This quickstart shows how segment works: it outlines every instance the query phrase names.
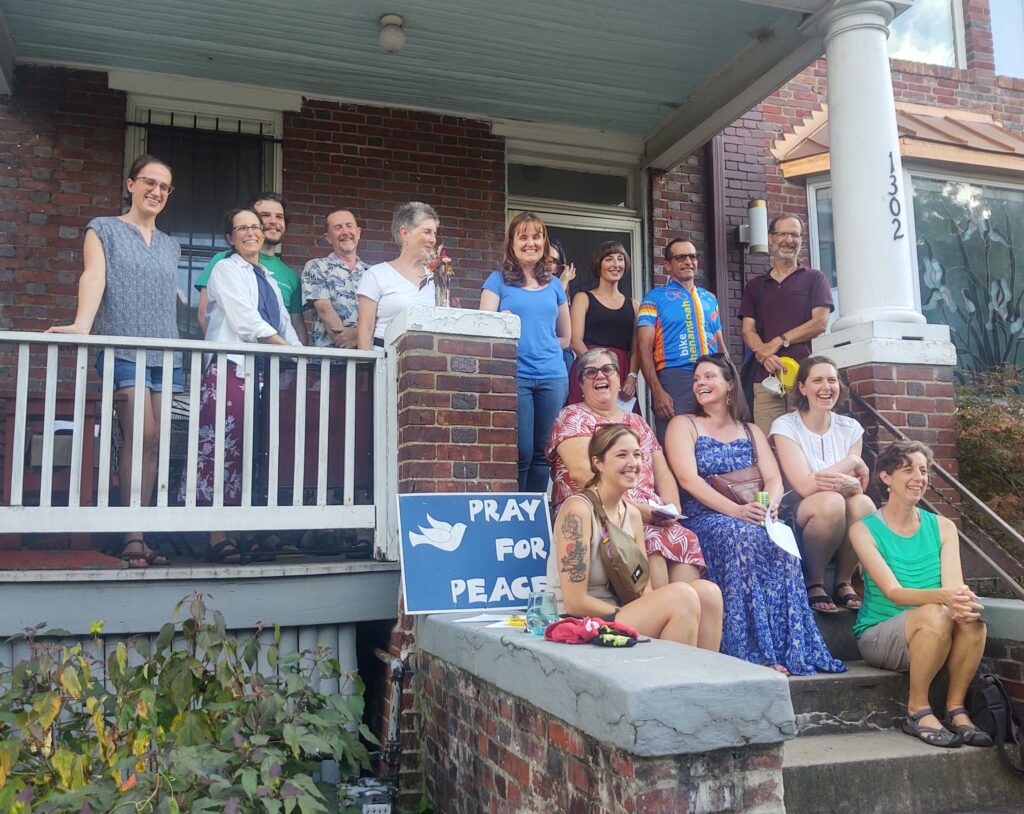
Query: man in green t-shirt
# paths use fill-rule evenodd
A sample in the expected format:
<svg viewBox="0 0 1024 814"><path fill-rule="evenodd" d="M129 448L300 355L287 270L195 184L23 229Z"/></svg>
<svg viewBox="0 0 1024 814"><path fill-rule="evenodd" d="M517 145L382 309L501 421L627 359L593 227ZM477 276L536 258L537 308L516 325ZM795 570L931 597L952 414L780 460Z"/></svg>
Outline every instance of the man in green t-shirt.
<svg viewBox="0 0 1024 814"><path fill-rule="evenodd" d="M265 235L264 252L260 252L260 264L270 273L277 285L298 337L303 344L308 344L308 334L305 319L301 284L297 275L273 253L280 244L286 232L286 204L282 196L276 192L266 191L254 197L248 206L254 210L261 219ZM231 255L234 250L227 250L214 255L194 282L194 286L199 292L198 317L200 327L205 335L207 308L207 284L213 268L219 261Z"/></svg>

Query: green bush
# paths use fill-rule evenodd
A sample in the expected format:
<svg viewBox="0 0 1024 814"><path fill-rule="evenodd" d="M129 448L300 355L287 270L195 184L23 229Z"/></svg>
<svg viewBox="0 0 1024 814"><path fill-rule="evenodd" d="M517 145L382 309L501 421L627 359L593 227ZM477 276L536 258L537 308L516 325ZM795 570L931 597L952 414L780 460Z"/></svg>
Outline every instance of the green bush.
<svg viewBox="0 0 1024 814"><path fill-rule="evenodd" d="M15 814L61 814L217 812L275 814L326 812L330 803L311 778L318 759L334 758L350 778L369 765L368 754L357 733L373 743L373 737L361 723L364 688L356 675L352 694L323 694L314 687L314 677L339 678L340 665L321 648L312 652L280 654L280 628L274 627L274 643L263 647L256 636L236 639L228 635L224 616L218 611L208 612L200 594L188 599L186 619L165 624L156 638L117 644L104 663L80 644L65 647L39 637L67 634L38 628L25 634L31 655L0 678L0 811ZM266 676L257 669L261 657L272 673ZM171 649L177 635L185 647ZM176 607L172 618L177 619L184 601ZM103 652L98 637L92 649ZM90 632L101 635L102 622Z"/></svg>
<svg viewBox="0 0 1024 814"><path fill-rule="evenodd" d="M1008 366L986 373L973 375L958 388L956 423L960 481L1017 530L1024 530L1024 396L1019 392L1024 379L1019 368ZM972 514L972 519L999 539L1012 554L1024 555L1012 541L1000 538L991 523Z"/></svg>

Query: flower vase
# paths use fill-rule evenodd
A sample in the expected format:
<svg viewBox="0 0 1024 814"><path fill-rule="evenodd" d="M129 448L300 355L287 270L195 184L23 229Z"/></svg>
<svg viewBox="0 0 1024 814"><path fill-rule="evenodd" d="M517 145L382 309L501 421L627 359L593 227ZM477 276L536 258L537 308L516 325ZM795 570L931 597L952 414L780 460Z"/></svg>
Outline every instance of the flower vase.
<svg viewBox="0 0 1024 814"><path fill-rule="evenodd" d="M450 290L447 286L437 285L435 282L435 305L439 307L450 307Z"/></svg>

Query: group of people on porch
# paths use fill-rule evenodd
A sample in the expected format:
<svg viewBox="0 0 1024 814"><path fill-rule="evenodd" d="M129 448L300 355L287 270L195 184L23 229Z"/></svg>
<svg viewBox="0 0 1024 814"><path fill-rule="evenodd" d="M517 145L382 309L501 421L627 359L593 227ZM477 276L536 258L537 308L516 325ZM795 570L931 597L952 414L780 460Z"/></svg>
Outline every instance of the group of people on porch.
<svg viewBox="0 0 1024 814"><path fill-rule="evenodd" d="M811 340L825 330L833 300L822 272L799 265L804 227L798 217L784 213L769 224L771 269L747 283L739 313L753 381L753 422L739 372L727 353L717 299L695 283L701 255L692 240L671 239L662 253L668 281L637 302L619 288L631 258L620 242L599 245L590 262L597 286L567 299L575 268L533 212L513 217L504 239L502 265L484 280L478 308L520 316L517 366L519 490L551 493L556 515L548 576L562 612L615 619L648 635L718 651L792 675L845 670L829 652L814 615L858 611L855 632L866 661L911 673L906 731L936 746L987 745L963 710L964 693L982 655L986 635L977 598L964 583L955 525L918 507L927 489L932 453L920 443L896 442L879 454L874 475L887 501L879 509L867 494L871 474L861 457L863 427L837 410L845 393L834 361L811 353ZM226 214L222 232L231 249L214 257L199 279L199 320L209 341L369 348L382 345L388 324L412 304L434 305L434 289L426 259L437 247L441 218L431 206L413 201L396 209L391 230L399 249L397 258L368 267L358 255L360 227L350 208L324 213L324 237L333 252L308 261L299 278L273 253L287 231L287 207L280 195L265 193ZM122 216L93 219L87 229L75 322L51 332L176 339L178 243L155 227L173 189L171 168L151 155L135 160L127 177L128 211ZM142 393L136 387L135 351L114 350L114 386L128 402L127 416L143 398L144 438L133 438L131 421L123 421L122 488L131 483L131 447L142 443L142 501L154 491L160 399L184 389L178 357L171 383L163 381L162 353L148 353ZM609 589L598 550L612 524L645 552L651 581L645 593L625 603ZM208 365L201 388L199 484L212 478L213 444L201 442L216 432L216 364ZM129 567L144 567L167 562L138 532L126 535L122 556ZM225 411L240 424L244 385L240 357L229 356ZM949 671L945 728L928 707L928 687L944 663ZM774 543L765 524L783 518L800 532L802 559ZM741 497L716 482L742 472L759 483L758 498ZM650 428L634 405L641 376L651 395L656 427ZM240 554L225 532L210 536L211 557L228 561ZM864 573L863 601L852 583L859 564ZM826 590L826 567L835 560L833 591Z"/></svg>

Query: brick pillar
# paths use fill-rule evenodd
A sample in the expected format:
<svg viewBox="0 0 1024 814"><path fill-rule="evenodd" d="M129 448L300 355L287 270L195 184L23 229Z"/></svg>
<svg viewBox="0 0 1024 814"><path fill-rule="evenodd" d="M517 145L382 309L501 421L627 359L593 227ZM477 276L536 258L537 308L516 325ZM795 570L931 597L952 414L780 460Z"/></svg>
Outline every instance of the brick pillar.
<svg viewBox="0 0 1024 814"><path fill-rule="evenodd" d="M513 316L458 309L412 307L389 327L387 345L389 374L394 380L392 413L397 455L397 492L513 492L517 490L517 407L515 381L519 321ZM403 683L399 731L400 745L400 806L403 811L415 809L423 790L420 749L422 722L416 698L421 679L417 674L415 617L405 615L400 604L398 621L389 641L389 654L402 660L409 675ZM391 668L385 670L382 708L386 716L391 697ZM390 490L377 498L395 503L395 493ZM387 731L385 719L376 734L383 741ZM391 531L397 545L397 529Z"/></svg>
<svg viewBox="0 0 1024 814"><path fill-rule="evenodd" d="M865 363L844 369L850 387L887 420L910 438L929 444L938 463L955 477L958 471L955 425L955 392L953 382L953 368L945 365L930 365L879 363ZM953 505L935 501L941 513L956 519L959 515L959 495L938 478L933 478L932 489L952 501ZM876 443L881 442L881 446L893 439L890 433L879 426L868 411L858 411L856 403L850 407Z"/></svg>

